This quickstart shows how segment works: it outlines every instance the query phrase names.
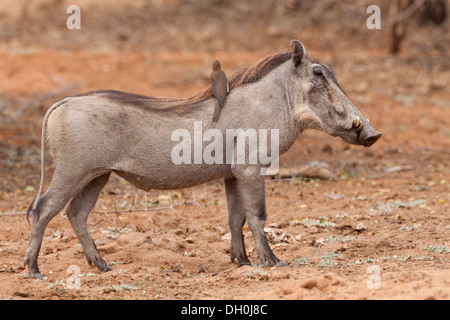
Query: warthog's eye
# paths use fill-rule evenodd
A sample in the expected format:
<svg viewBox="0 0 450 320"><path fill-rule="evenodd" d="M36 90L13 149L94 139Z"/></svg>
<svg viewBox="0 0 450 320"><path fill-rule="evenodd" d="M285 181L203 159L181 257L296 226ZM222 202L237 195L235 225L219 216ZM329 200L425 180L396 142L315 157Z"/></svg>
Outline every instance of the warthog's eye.
<svg viewBox="0 0 450 320"><path fill-rule="evenodd" d="M319 67L315 67L317 68L313 68L313 73L318 76L322 75L323 73L322 74L322 69Z"/></svg>

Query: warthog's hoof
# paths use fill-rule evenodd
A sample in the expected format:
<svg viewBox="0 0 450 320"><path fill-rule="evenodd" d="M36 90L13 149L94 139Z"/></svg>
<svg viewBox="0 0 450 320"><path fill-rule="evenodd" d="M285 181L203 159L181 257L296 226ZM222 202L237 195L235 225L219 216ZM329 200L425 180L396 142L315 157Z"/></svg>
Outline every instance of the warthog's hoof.
<svg viewBox="0 0 450 320"><path fill-rule="evenodd" d="M230 257L231 262L233 262L234 264L235 259L236 259L239 265L239 267L246 265L251 265L251 263L249 259L247 257L241 258L233 256Z"/></svg>
<svg viewBox="0 0 450 320"><path fill-rule="evenodd" d="M270 267L274 266L283 267L287 266L287 264L279 260L275 262L276 263L269 261L265 261L267 262L263 265Z"/></svg>
<svg viewBox="0 0 450 320"><path fill-rule="evenodd" d="M29 268L29 274L31 278L40 279L44 279L44 277L42 273L38 270L30 270Z"/></svg>
<svg viewBox="0 0 450 320"><path fill-rule="evenodd" d="M44 279L44 277L42 273L38 272L36 273L31 274L29 275L33 278L40 279Z"/></svg>
<svg viewBox="0 0 450 320"><path fill-rule="evenodd" d="M106 268L100 271L104 272L108 272L113 270L111 267L107 266L106 267Z"/></svg>

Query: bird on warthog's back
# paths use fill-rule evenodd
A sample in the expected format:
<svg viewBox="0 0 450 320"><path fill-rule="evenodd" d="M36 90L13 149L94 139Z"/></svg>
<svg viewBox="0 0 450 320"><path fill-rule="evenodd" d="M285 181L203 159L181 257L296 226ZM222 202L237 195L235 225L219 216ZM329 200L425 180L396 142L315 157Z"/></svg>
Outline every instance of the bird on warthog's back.
<svg viewBox="0 0 450 320"><path fill-rule="evenodd" d="M212 89L212 93L219 103L215 105L215 109L212 121L217 122L219 118L227 96L228 94L228 87L227 78L225 72L221 68L220 62L217 58L213 63L213 70L210 76L210 80Z"/></svg>

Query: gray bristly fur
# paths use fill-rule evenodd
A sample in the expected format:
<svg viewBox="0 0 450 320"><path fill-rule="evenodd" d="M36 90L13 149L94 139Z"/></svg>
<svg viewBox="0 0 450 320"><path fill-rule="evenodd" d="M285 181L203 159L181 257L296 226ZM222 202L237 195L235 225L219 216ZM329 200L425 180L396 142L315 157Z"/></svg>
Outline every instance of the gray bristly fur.
<svg viewBox="0 0 450 320"><path fill-rule="evenodd" d="M180 100L148 97L115 91L100 91L67 98L51 106L44 119L42 134L42 155L41 182L38 194L29 209L32 219L29 243L25 255L24 263L33 277L41 278L37 260L45 229L49 221L69 203L66 214L83 247L87 261L103 271L111 270L100 255L87 229L87 218L110 174L114 172L142 190L159 189L174 189L194 186L216 179L224 179L225 185L231 234L231 260L237 259L240 264L250 264L244 246L242 227L246 220L255 239L255 246L262 264L284 266L271 250L263 230L266 218L264 175L260 175L261 164L174 164L171 158L172 149L177 142L171 140L171 133L177 129L185 129L193 136L194 121L201 121L203 132L213 128L221 131L225 137L226 129L279 129L279 154L284 153L290 148L303 130L310 128L321 130L331 135L340 137L348 143L370 146L382 135L375 130L342 90L328 67L310 60L303 45L294 39L291 43L291 59L278 64L251 83L246 83L231 90L219 122L215 123L211 121L216 100L212 97L192 103L184 103ZM55 169L53 178L49 187L43 195L44 175L45 141L53 154ZM356 131L352 126L357 116L362 123L362 130Z"/></svg>

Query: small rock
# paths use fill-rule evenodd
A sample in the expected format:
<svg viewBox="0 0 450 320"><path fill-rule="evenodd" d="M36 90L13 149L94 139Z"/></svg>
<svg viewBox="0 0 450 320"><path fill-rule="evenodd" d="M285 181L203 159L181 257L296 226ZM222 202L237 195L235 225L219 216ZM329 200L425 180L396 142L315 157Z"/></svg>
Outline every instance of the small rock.
<svg viewBox="0 0 450 320"><path fill-rule="evenodd" d="M224 235L225 233L225 229L220 226L217 226L215 227L217 231L219 231L221 235Z"/></svg>
<svg viewBox="0 0 450 320"><path fill-rule="evenodd" d="M313 226L314 227L311 227L307 228L307 232L311 234L314 234L319 232L319 229L318 228Z"/></svg>
<svg viewBox="0 0 450 320"><path fill-rule="evenodd" d="M361 232L367 230L367 228L363 223L359 222L355 225L357 226L353 229L356 231Z"/></svg>
<svg viewBox="0 0 450 320"><path fill-rule="evenodd" d="M20 297L25 298L29 296L29 293L25 292L16 291L15 293L14 291L14 295Z"/></svg>
<svg viewBox="0 0 450 320"><path fill-rule="evenodd" d="M300 286L306 289L311 289L317 285L317 280L313 279L309 279L309 280L304 281Z"/></svg>
<svg viewBox="0 0 450 320"><path fill-rule="evenodd" d="M196 257L196 253L194 252L189 251L185 251L184 254L184 256L192 257Z"/></svg>
<svg viewBox="0 0 450 320"><path fill-rule="evenodd" d="M269 227L275 228L279 228L279 224L275 222L273 223L268 224Z"/></svg>
<svg viewBox="0 0 450 320"><path fill-rule="evenodd" d="M152 241L152 239L149 235L144 238L144 243L152 244L152 245L156 244Z"/></svg>
<svg viewBox="0 0 450 320"><path fill-rule="evenodd" d="M221 240L224 241L231 240L231 233L229 232L221 236Z"/></svg>
<svg viewBox="0 0 450 320"><path fill-rule="evenodd" d="M328 144L326 144L322 149L321 151L325 153L327 153L331 155L333 152L333 151L332 147Z"/></svg>
<svg viewBox="0 0 450 320"><path fill-rule="evenodd" d="M328 169L324 167L304 167L299 170L299 176L306 178L310 178L313 179L315 178L323 180L335 180L336 178L332 172Z"/></svg>

